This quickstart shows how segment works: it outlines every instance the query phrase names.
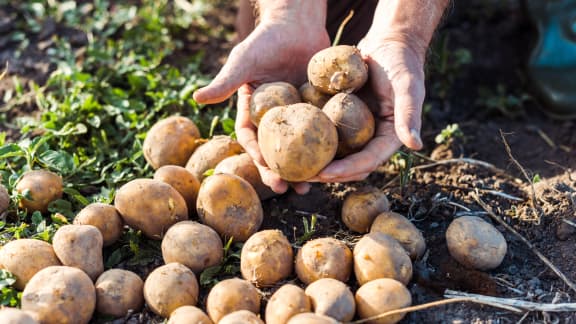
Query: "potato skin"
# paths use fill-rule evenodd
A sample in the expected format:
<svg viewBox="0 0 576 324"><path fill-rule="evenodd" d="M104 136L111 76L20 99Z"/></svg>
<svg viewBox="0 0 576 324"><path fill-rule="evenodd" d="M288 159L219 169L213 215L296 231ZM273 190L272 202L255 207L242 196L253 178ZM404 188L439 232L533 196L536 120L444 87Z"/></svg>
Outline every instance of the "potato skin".
<svg viewBox="0 0 576 324"><path fill-rule="evenodd" d="M196 202L200 185L200 181L190 172L184 167L173 165L166 165L157 169L153 175L153 179L164 182L170 185L181 194L185 201L189 212L196 212Z"/></svg>
<svg viewBox="0 0 576 324"><path fill-rule="evenodd" d="M423 256L426 249L426 244L422 233L417 229L415 225L402 215L391 211L390 211L379 214L372 224L370 231L373 232L381 232L390 235L400 243L406 250L412 260L416 260Z"/></svg>
<svg viewBox="0 0 576 324"><path fill-rule="evenodd" d="M4 212L9 208L10 204L10 196L6 188L1 184L0 185L0 214L2 214Z"/></svg>
<svg viewBox="0 0 576 324"><path fill-rule="evenodd" d="M289 83L280 81L276 82L265 83L257 87L252 94L250 100L250 118L253 124L258 127L261 119L264 114L273 107L293 104L301 102L300 94L296 88Z"/></svg>
<svg viewBox="0 0 576 324"><path fill-rule="evenodd" d="M354 296L346 284L338 280L330 278L322 278L310 284L305 290L306 295L310 298L315 313L328 316L342 322L350 321L354 316L356 307L355 306Z"/></svg>
<svg viewBox="0 0 576 324"><path fill-rule="evenodd" d="M99 313L116 317L122 317L126 315L129 310L138 311L142 308L144 302L143 293L143 281L138 275L130 271L121 269L111 269L102 273L95 282L95 286L97 298L96 310Z"/></svg>
<svg viewBox="0 0 576 324"><path fill-rule="evenodd" d="M0 318L3 324L39 324L39 322L34 319L30 312L23 311L19 309L15 308L0 308Z"/></svg>
<svg viewBox="0 0 576 324"><path fill-rule="evenodd" d="M454 259L463 265L467 267L485 271L493 269L499 266L505 257L507 250L507 244L503 235L492 225L481 218L474 216L462 216L452 221L446 232L446 239L449 252Z"/></svg>
<svg viewBox="0 0 576 324"><path fill-rule="evenodd" d="M358 315L362 319L368 318L374 316L393 310L410 306L412 302L410 292L403 284L396 280L388 278L380 278L368 282L360 287L357 291L355 297ZM372 320L366 323L375 324L391 324L399 322L407 313L401 313L396 315L391 315L383 318Z"/></svg>
<svg viewBox="0 0 576 324"><path fill-rule="evenodd" d="M19 194L23 194L27 189L32 199L32 201L22 197L19 202L19 206L25 209L29 212L39 211L43 213L47 212L49 204L53 201L61 198L63 193L63 182L60 176L48 170L33 170L24 173L16 185L16 189Z"/></svg>
<svg viewBox="0 0 576 324"><path fill-rule="evenodd" d="M171 313L167 324L214 324L210 318L198 307L186 305L179 307Z"/></svg>
<svg viewBox="0 0 576 324"><path fill-rule="evenodd" d="M366 83L368 76L368 68L366 64L363 60L359 50L356 47L347 45L339 45L327 48L320 51L313 55L308 64L307 71L308 80L316 89L324 93L331 94L335 94L339 92L352 92L360 88Z"/></svg>
<svg viewBox="0 0 576 324"><path fill-rule="evenodd" d="M345 198L342 206L341 217L344 224L351 230L362 234L368 232L373 221L380 213L389 211L390 205L388 200L384 192L376 188L370 186L366 186L348 194Z"/></svg>
<svg viewBox="0 0 576 324"><path fill-rule="evenodd" d="M308 82L306 82L300 86L299 91L301 97L303 102L311 104L319 108L323 108L327 101L331 98L330 95L323 93L319 91L313 86Z"/></svg>
<svg viewBox="0 0 576 324"><path fill-rule="evenodd" d="M270 286L287 277L292 273L293 267L293 252L289 240L278 230L264 230L254 234L244 243L241 253L241 262L240 264L242 276L247 280L259 286Z"/></svg>
<svg viewBox="0 0 576 324"><path fill-rule="evenodd" d="M338 144L338 137L335 125L330 120L320 109L309 104L300 103L291 105L272 108L262 118L258 131L259 146L264 159L268 166L282 178L287 181L298 182L307 180L316 175L334 159Z"/></svg>
<svg viewBox="0 0 576 324"><path fill-rule="evenodd" d="M267 324L286 324L290 318L297 314L309 312L311 311L311 303L309 298L305 293L303 289L293 284L285 284L276 291L271 297L266 305L265 314L265 319Z"/></svg>
<svg viewBox="0 0 576 324"><path fill-rule="evenodd" d="M123 232L123 221L120 215L114 206L112 205L101 203L92 203L83 208L76 216L74 219L73 224L80 225L92 225L98 228L102 235L103 239L103 246L109 246L116 242L119 239Z"/></svg>
<svg viewBox="0 0 576 324"><path fill-rule="evenodd" d="M295 263L295 267L298 278L305 284L309 284L321 278L333 278L343 282L347 282L352 271L353 263L352 251L343 242L331 237L325 237L307 241L298 252Z"/></svg>
<svg viewBox="0 0 576 324"><path fill-rule="evenodd" d="M240 154L228 157L221 161L214 169L215 173L227 173L237 175L250 183L256 191L260 199L261 200L265 200L278 195L267 186L263 183L259 172L253 160L248 153L242 153Z"/></svg>
<svg viewBox="0 0 576 324"><path fill-rule="evenodd" d="M103 244L102 234L95 226L89 225L64 225L57 230L53 238L53 245L54 251L62 263L64 265L78 268L86 272L93 281L102 273L104 269L102 252Z"/></svg>
<svg viewBox="0 0 576 324"><path fill-rule="evenodd" d="M287 324L339 324L340 322L330 317L310 312L311 313L301 313L294 316L290 318Z"/></svg>
<svg viewBox="0 0 576 324"><path fill-rule="evenodd" d="M188 171L190 171L201 183L205 177L204 173L209 170L215 168L218 163L227 157L242 153L244 148L236 141L229 136L223 135L214 136L214 137L207 142L198 147L194 153L190 157L185 166Z"/></svg>
<svg viewBox="0 0 576 324"><path fill-rule="evenodd" d="M264 322L254 313L247 310L239 310L228 314L221 318L218 324L264 324Z"/></svg>
<svg viewBox="0 0 576 324"><path fill-rule="evenodd" d="M221 281L214 286L209 293L206 302L206 308L208 314L214 323L218 323L221 318L230 313L240 310L247 310L254 313L259 313L260 307L260 295L257 289L252 284L245 280L238 278L232 278Z"/></svg>

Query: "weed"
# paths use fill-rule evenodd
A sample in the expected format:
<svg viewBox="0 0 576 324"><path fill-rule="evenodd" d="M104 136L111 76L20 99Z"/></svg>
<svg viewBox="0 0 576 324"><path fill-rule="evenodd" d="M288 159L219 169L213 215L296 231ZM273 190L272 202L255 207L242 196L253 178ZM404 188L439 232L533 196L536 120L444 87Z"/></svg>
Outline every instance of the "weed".
<svg viewBox="0 0 576 324"><path fill-rule="evenodd" d="M414 157L412 153L408 152L401 151L397 151L390 159L390 163L398 170L399 175L400 188L403 193L406 186L407 186L411 179L413 174L412 168L414 163Z"/></svg>
<svg viewBox="0 0 576 324"><path fill-rule="evenodd" d="M444 144L448 143L452 141L456 138L463 138L464 135L460 128L458 124L454 123L455 124L450 124L448 125L443 129L441 131L435 138L435 142L438 144Z"/></svg>
<svg viewBox="0 0 576 324"><path fill-rule="evenodd" d="M17 291L17 290L11 286L16 282L16 280L12 273L4 269L0 269L0 305L3 306L14 307L18 307L20 303L21 295L22 293Z"/></svg>
<svg viewBox="0 0 576 324"><path fill-rule="evenodd" d="M463 67L471 63L472 61L472 56L469 50L464 48L453 49L449 48L449 43L450 41L449 34L446 33L434 42L431 49L430 61L427 67L428 71L427 75L431 75L433 77L432 92L440 98L445 100L451 88Z"/></svg>
<svg viewBox="0 0 576 324"><path fill-rule="evenodd" d="M525 93L519 94L514 94L509 92L505 85L499 83L495 89L483 87L478 88L478 97L475 102L475 105L483 109L486 109L486 113L497 112L509 118L515 118L523 116L525 113L523 106L525 102L531 100L531 96Z"/></svg>
<svg viewBox="0 0 576 324"><path fill-rule="evenodd" d="M304 233L299 237L296 240L295 244L296 246L300 246L310 239L315 233L317 229L316 227L317 221L317 215L315 214L311 214L309 222L307 217L302 217Z"/></svg>

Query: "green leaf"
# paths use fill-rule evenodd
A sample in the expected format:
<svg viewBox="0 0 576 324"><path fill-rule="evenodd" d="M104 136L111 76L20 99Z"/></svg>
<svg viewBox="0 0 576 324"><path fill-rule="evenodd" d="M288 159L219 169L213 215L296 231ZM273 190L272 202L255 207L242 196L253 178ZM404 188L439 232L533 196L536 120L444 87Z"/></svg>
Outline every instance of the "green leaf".
<svg viewBox="0 0 576 324"><path fill-rule="evenodd" d="M60 151L48 150L39 155L39 160L48 167L52 169L57 170L63 174L68 174L74 171L74 157L65 151Z"/></svg>

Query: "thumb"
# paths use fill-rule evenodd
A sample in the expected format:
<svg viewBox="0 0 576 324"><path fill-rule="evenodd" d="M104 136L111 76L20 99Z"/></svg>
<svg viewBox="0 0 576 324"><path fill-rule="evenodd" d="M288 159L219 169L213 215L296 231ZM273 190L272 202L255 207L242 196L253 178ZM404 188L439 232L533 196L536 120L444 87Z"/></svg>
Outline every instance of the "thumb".
<svg viewBox="0 0 576 324"><path fill-rule="evenodd" d="M394 103L395 127L397 135L402 143L411 149L417 150L421 149L423 145L420 135L421 119L421 115L425 92L423 84L415 78L408 77L398 82L393 82L392 86L394 91Z"/></svg>

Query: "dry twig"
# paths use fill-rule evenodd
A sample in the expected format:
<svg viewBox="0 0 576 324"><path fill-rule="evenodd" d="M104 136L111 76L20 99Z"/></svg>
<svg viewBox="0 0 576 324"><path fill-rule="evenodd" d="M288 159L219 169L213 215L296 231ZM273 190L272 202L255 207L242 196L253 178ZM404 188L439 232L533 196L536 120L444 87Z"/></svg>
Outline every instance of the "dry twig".
<svg viewBox="0 0 576 324"><path fill-rule="evenodd" d="M557 312L572 312L576 311L576 303L538 303L516 299L496 297L468 293L449 290L445 290L444 297L449 298L468 298L472 301L486 301L495 304L508 306L525 311Z"/></svg>

